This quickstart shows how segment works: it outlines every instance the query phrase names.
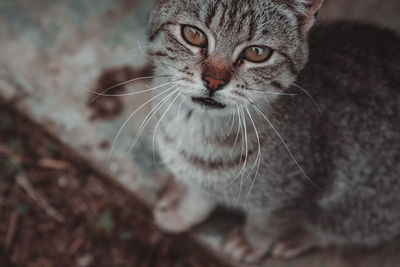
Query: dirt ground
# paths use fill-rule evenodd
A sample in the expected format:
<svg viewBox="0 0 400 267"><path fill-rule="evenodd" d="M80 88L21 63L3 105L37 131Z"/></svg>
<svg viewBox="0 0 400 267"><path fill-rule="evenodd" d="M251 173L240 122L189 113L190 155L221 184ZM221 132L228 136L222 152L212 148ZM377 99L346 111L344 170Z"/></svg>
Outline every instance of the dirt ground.
<svg viewBox="0 0 400 267"><path fill-rule="evenodd" d="M186 236L167 236L154 227L150 214L144 206L121 188L113 184L60 150L57 143L43 133L35 126L0 102L0 266L5 267L24 266L31 267L76 266L82 267L93 266L135 266L152 267L185 266L200 267L225 266Z"/></svg>

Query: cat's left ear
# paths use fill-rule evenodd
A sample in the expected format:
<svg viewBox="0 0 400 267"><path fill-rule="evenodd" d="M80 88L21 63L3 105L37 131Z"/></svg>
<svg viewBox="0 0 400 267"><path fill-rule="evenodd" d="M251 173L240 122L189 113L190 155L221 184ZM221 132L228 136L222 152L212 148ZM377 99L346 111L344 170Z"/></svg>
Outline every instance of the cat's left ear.
<svg viewBox="0 0 400 267"><path fill-rule="evenodd" d="M300 13L301 31L303 36L306 36L309 31L313 25L316 19L317 14L324 2L324 0L295 0L302 8L301 15Z"/></svg>

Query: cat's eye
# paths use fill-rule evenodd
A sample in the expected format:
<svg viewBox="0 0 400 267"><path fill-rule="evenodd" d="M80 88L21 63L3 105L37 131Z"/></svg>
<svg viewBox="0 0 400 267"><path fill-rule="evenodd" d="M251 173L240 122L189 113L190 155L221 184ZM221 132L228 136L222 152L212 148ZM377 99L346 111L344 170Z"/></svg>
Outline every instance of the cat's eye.
<svg viewBox="0 0 400 267"><path fill-rule="evenodd" d="M182 35L186 42L187 42L192 45L200 47L205 47L207 44L207 38L205 34L199 29L193 26L185 25L183 26L182 27Z"/></svg>
<svg viewBox="0 0 400 267"><path fill-rule="evenodd" d="M251 62L260 63L265 61L269 59L271 56L273 52L273 50L265 46L249 46L251 47L247 47L243 52L242 57L246 60L250 61Z"/></svg>

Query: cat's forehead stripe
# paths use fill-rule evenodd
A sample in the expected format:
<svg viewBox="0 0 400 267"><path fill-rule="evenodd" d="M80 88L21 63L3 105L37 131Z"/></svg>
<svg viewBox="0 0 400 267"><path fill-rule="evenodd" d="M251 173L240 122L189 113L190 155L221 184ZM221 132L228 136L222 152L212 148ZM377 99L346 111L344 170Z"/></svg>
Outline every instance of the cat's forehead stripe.
<svg viewBox="0 0 400 267"><path fill-rule="evenodd" d="M209 6L205 22L205 24L208 28L209 27L212 21L216 14L218 6L216 3L213 3L213 4Z"/></svg>
<svg viewBox="0 0 400 267"><path fill-rule="evenodd" d="M170 24L178 24L183 18L187 23L192 20L194 24L202 24L213 32L218 39L225 40L229 43L234 43L237 45L242 42L264 39L274 34L285 35L283 39L287 39L286 43L297 34L298 22L293 10L289 5L278 5L274 2L267 1L263 2L259 1L230 1L229 4L224 1L206 1L202 2L196 1L189 3L186 1L179 1L179 8L166 4L160 18L165 21L156 29L154 29L150 36L151 42L157 37L160 32L169 31Z"/></svg>

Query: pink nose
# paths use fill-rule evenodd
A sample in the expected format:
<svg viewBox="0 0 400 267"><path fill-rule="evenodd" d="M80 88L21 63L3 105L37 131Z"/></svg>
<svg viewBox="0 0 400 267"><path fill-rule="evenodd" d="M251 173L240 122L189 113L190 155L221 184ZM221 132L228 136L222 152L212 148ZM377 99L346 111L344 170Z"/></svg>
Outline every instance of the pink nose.
<svg viewBox="0 0 400 267"><path fill-rule="evenodd" d="M215 79L210 77L204 77L203 79L205 83L205 84L209 91L216 91L222 89L223 86L226 85L226 82L222 80Z"/></svg>

